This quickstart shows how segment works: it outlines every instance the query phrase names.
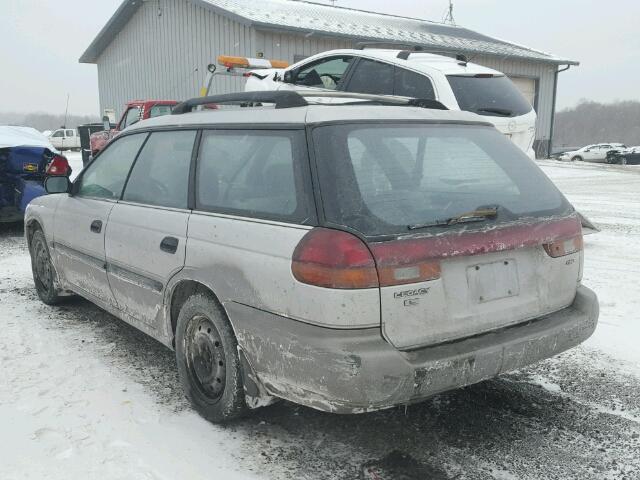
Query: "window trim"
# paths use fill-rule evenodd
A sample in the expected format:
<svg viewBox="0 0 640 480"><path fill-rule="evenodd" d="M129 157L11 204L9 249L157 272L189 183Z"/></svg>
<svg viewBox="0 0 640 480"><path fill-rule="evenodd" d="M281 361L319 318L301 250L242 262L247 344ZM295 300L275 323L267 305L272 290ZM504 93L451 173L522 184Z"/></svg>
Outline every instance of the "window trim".
<svg viewBox="0 0 640 480"><path fill-rule="evenodd" d="M223 126L213 125L203 128L198 147L197 155L194 167L193 178L194 213L221 215L245 220L272 222L294 225L317 226L317 216L314 192L310 169L309 148L305 131L305 126L301 124L296 124L289 127L283 127L274 128L270 125L264 125L239 124L231 126ZM198 200L197 184L199 176L200 156L203 144L203 138L207 132L225 132L225 131L262 132L299 132L302 154L298 159L293 155L294 167L297 162L302 181L301 188L296 189L296 196L298 203L296 211L289 215L283 215L259 212L252 212L245 210L220 207L210 207L202 205Z"/></svg>

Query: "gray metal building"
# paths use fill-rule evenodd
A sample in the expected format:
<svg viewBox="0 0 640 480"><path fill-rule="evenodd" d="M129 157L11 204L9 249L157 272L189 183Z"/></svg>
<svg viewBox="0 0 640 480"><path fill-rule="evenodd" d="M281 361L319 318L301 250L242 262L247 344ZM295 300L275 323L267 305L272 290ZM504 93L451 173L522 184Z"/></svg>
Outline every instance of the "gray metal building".
<svg viewBox="0 0 640 480"><path fill-rule="evenodd" d="M558 73L578 62L490 37L464 28L409 18L293 0L125 0L81 57L79 62L97 64L101 110L114 109L119 116L126 102L133 99L182 99L197 96L206 75L206 66L221 54L285 60L289 62L330 49L351 48L359 41L391 41L419 45L432 52L466 53L476 63L501 71L510 76L534 106L538 116L536 139L534 146L539 156L545 155L551 145ZM216 77L213 92L224 93L242 89L242 78Z"/></svg>

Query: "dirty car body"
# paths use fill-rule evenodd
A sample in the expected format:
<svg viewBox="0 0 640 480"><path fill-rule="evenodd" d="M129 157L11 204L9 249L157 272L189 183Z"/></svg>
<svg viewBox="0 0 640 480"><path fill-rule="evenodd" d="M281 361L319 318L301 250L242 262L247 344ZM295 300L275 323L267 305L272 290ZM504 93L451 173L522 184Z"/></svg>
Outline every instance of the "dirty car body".
<svg viewBox="0 0 640 480"><path fill-rule="evenodd" d="M222 333L209 345L205 331L194 333L206 355L197 357L197 378L213 373L219 388L229 389L234 376L219 363L211 369L208 346L223 344L227 364L237 358L241 373L243 403L254 408L280 398L332 413L357 413L420 401L434 394L478 382L558 354L585 341L596 328L598 309L596 294L581 284L583 253L580 223L572 206L532 161L492 126L474 114L403 106L327 104L282 108L238 108L173 115L142 122L122 133L77 179L70 191L38 200L27 209L27 238L42 228L51 255L57 291L78 293L176 350L180 369L182 352L188 352L188 320L184 311L203 294L218 306L234 337L230 345ZM100 185L100 163L110 163L109 186ZM202 414L219 421L233 415L206 415L211 403L193 403ZM188 379L182 382L190 399L192 385ZM158 163L171 163L166 172L154 168ZM161 162L169 154L174 162Z"/></svg>

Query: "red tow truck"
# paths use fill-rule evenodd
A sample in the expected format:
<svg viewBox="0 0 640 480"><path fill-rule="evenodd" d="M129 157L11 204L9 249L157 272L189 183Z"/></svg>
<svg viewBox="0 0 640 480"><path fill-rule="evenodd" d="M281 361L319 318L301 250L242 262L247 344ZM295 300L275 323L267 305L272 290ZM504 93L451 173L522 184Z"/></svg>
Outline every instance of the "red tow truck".
<svg viewBox="0 0 640 480"><path fill-rule="evenodd" d="M164 115L170 114L173 107L180 102L172 100L135 100L127 103L125 110L115 128L111 128L109 124L108 118L104 118L105 130L91 134L89 139L91 154L91 158L98 153L121 131L127 127L139 121Z"/></svg>

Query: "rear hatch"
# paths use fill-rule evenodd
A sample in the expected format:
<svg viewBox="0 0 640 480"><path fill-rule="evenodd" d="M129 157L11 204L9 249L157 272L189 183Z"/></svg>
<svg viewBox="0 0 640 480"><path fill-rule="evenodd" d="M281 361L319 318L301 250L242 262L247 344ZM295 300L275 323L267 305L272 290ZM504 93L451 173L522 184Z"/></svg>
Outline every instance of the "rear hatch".
<svg viewBox="0 0 640 480"><path fill-rule="evenodd" d="M511 80L503 75L484 73L471 75L446 75L460 109L482 115L522 150L526 152L532 147L535 134L536 115L530 103Z"/></svg>
<svg viewBox="0 0 640 480"><path fill-rule="evenodd" d="M573 301L581 273L582 240L579 223L570 204L535 164L494 128L478 125L398 124L379 123L316 127L313 134L324 212L328 225L349 229L364 239L376 263L380 288L382 330L386 339L397 348L408 349L460 339L526 321L563 308Z"/></svg>

